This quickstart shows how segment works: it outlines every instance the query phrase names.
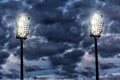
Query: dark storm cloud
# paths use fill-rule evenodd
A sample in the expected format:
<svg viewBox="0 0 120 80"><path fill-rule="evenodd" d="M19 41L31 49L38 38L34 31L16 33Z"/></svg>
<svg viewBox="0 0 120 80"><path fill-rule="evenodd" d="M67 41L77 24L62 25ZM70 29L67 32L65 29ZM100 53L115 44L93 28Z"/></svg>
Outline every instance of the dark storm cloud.
<svg viewBox="0 0 120 80"><path fill-rule="evenodd" d="M70 51L67 51L63 54L61 54L53 56L50 58L52 62L52 65L55 67L59 67L60 66L62 70L63 71L58 71L57 73L65 76L72 77L76 77L75 72L76 74L75 67L77 62L81 61L82 56L83 58L84 52L84 51L80 49L74 49Z"/></svg>
<svg viewBox="0 0 120 80"><path fill-rule="evenodd" d="M11 73L2 73L4 72L0 73L0 79L4 80L5 79L9 79L7 80L12 79L18 79L19 77L19 72L15 70L11 70L10 69Z"/></svg>
<svg viewBox="0 0 120 80"><path fill-rule="evenodd" d="M115 63L109 63L107 64L103 63L105 64L100 64L101 69L107 69L114 68L117 67L113 64Z"/></svg>
<svg viewBox="0 0 120 80"><path fill-rule="evenodd" d="M120 50L120 47L118 43L120 43L120 42L119 38L118 40L116 36L116 40L115 38L112 38L112 36L110 37L106 37L102 39L104 40L102 40L100 45L99 46L99 52L102 57L113 57L118 54L119 54Z"/></svg>
<svg viewBox="0 0 120 80"><path fill-rule="evenodd" d="M116 38L113 34L113 36L107 36L103 38L98 39L98 51L100 56L104 58L113 57L118 54L119 54L120 50L120 47L118 43L120 43L119 39L116 35ZM93 45L90 49L89 47L90 55L91 53L94 54L94 47Z"/></svg>
<svg viewBox="0 0 120 80"><path fill-rule="evenodd" d="M64 3L65 2L68 0L58 0L60 1L56 0L51 0L53 1L47 0L43 0L42 4L40 3L41 4L37 3L34 5L33 6L34 9L37 10L35 9L40 10L49 11L54 10L60 6L62 6ZM28 2L29 4L29 1Z"/></svg>
<svg viewBox="0 0 120 80"><path fill-rule="evenodd" d="M60 15L61 16L60 12L57 10L58 7L63 5L66 0L59 0L61 1L56 0L48 1L50 0L33 1L27 0L26 3L27 4L31 6L32 7L29 11L29 12L31 16L31 17L35 23L46 23L44 24L49 23L53 23L55 22L53 21L58 22L56 21L61 19Z"/></svg>
<svg viewBox="0 0 120 80"><path fill-rule="evenodd" d="M95 76L95 69L88 67L87 66L86 71L81 71L77 74L80 74L84 76L90 77L91 78L94 74Z"/></svg>
<svg viewBox="0 0 120 80"><path fill-rule="evenodd" d="M8 47L7 45L8 50L14 49L20 45L20 40L18 38L17 40L12 38L12 39L9 40Z"/></svg>
<svg viewBox="0 0 120 80"><path fill-rule="evenodd" d="M40 36L40 35L45 37L49 40L52 41L65 42L65 41L72 42L76 42L80 41L83 37L80 36L80 32L82 32L79 27L80 26L73 25L75 24L62 25L58 23L59 24L47 25L42 25L37 28L36 31L35 35Z"/></svg>
<svg viewBox="0 0 120 80"><path fill-rule="evenodd" d="M120 1L118 0L103 0L109 3L117 6L118 5L120 5Z"/></svg>
<svg viewBox="0 0 120 80"><path fill-rule="evenodd" d="M39 26L36 29L35 35L39 36L43 36L47 38L49 40L63 42L67 41L78 42L84 37L82 36L80 36L80 32L84 32L79 28L81 27L76 24L78 23L75 23L75 18L74 18L77 12L77 10L73 11L71 11L65 15L59 10L58 11L58 7L63 5L59 4L59 6L57 6L55 4L53 8L52 6L48 8L48 7L50 4L50 2L48 6L47 5L47 4L48 3L42 2L47 6L40 7L41 6L37 6L40 8L36 8L34 9L34 5L32 9L34 10L31 11L35 11L36 9L36 13L33 13L36 15L32 15L34 21L32 22L36 21L35 24L37 21L37 24L43 24ZM48 10L52 8L54 10ZM41 9L43 8L45 7L45 9ZM62 2L61 0L60 2ZM35 21L34 19L35 17ZM40 17L37 17L38 16Z"/></svg>
<svg viewBox="0 0 120 80"><path fill-rule="evenodd" d="M7 58L9 57L9 53L5 51L0 51L0 64L4 64L5 63Z"/></svg>
<svg viewBox="0 0 120 80"><path fill-rule="evenodd" d="M113 21L110 27L110 28L109 32L112 33L120 33L119 27L120 25L120 18L117 20L117 18L115 18L116 20ZM114 27L113 28L113 26L114 26Z"/></svg>
<svg viewBox="0 0 120 80"><path fill-rule="evenodd" d="M83 51L78 49L75 49L69 52L66 52L63 54L52 56L51 58L53 65L56 65L54 66L59 65L63 65L74 64L79 61L81 60L81 58L84 54L84 52Z"/></svg>
<svg viewBox="0 0 120 80"><path fill-rule="evenodd" d="M3 3L0 4L0 8L4 11L4 10L8 10L17 11L15 10L20 9L20 3L19 3L16 1L12 1L10 0L10 1ZM12 4L11 5L11 3L12 3Z"/></svg>
<svg viewBox="0 0 120 80"><path fill-rule="evenodd" d="M64 44L53 42L40 43L40 41L35 39L33 39L29 41L26 45L25 50L24 48L25 56L27 59L38 59L42 56L50 56L54 55L58 53L61 53L65 51L65 49L68 49L70 47Z"/></svg>
<svg viewBox="0 0 120 80"><path fill-rule="evenodd" d="M90 36L86 37L84 39L83 41L82 40L80 46L82 46L84 48L89 50L94 42L94 38L93 37L89 37ZM89 37L89 38L88 37Z"/></svg>
<svg viewBox="0 0 120 80"><path fill-rule="evenodd" d="M119 7L120 8L119 4L120 2L119 0L105 0L105 2L103 3L105 3L103 7L101 9L104 13L106 19L109 19L110 21L114 20L113 21L119 20L120 19L119 15L120 16L119 12L120 13Z"/></svg>
<svg viewBox="0 0 120 80"><path fill-rule="evenodd" d="M31 16L33 17L33 21L35 17L35 22L36 20L37 24L43 24L38 26L37 26L36 30L34 31L36 31L34 35L40 36L44 36L45 37L49 40L62 42L68 41L69 42L74 42L78 43L81 39L82 40L85 35L81 35L80 33L86 33L85 30L84 31L81 27L80 29L81 25L80 27L75 21L75 17L77 13L78 15L78 11L76 10L69 10L69 12L65 14L61 13L63 12L61 11L55 7L55 9L51 11L44 9L46 11L41 10L41 6L40 9L38 13L37 12L35 13L36 15ZM87 15L82 15L82 17L86 16ZM41 17L37 17L38 14Z"/></svg>
<svg viewBox="0 0 120 80"><path fill-rule="evenodd" d="M59 72L57 73L63 76L66 76L70 78L76 78L77 76L77 74L74 74L77 72L73 69L75 69L75 65L69 64L70 65L66 65L62 66L62 68L63 72ZM72 73L72 74L71 75L71 73Z"/></svg>

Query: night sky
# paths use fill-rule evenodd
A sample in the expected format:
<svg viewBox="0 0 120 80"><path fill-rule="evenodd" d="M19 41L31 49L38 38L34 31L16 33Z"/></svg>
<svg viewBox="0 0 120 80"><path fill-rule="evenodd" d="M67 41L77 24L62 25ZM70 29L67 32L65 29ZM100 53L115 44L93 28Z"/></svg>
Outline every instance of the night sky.
<svg viewBox="0 0 120 80"><path fill-rule="evenodd" d="M93 38L89 36L89 18L91 13L97 11L102 12L100 13L104 15L104 26L102 34L98 41L99 62L100 70L112 68L120 68L120 0L0 0L0 79L12 79L17 78L19 77L20 69L20 40L16 39L15 28L17 17L20 13L24 13L28 15L30 18L30 33L27 40L24 41L24 64L25 72L34 71L47 70L52 69L56 71L55 75L59 75L61 76L74 78L81 77L85 77L89 78L95 76L95 69L94 46L94 40Z"/></svg>

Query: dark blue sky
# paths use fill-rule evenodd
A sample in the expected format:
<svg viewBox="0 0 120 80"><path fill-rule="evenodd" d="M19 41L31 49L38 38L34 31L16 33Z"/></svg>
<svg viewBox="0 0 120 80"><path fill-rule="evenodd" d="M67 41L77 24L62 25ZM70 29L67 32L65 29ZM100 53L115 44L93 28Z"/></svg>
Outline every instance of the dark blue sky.
<svg viewBox="0 0 120 80"><path fill-rule="evenodd" d="M88 27L89 18L90 14L95 11L100 11L104 16L104 27L103 32L101 38L98 39L99 57L100 69L115 68L119 68L120 66L120 44L119 46L120 40L120 1L118 0L0 0L0 78L2 79L9 78L14 79L12 78L17 78L19 74L19 62L20 46L20 42L17 38L16 40L15 31L15 24L17 16L21 13L26 13L31 19L30 33L27 40L24 41L24 62L26 71L30 71L28 69L32 70L51 69L57 70L57 74L61 75L68 77L73 77L75 78L80 76L85 77L91 77L95 75L94 49L94 42L93 38L89 37L89 25Z"/></svg>

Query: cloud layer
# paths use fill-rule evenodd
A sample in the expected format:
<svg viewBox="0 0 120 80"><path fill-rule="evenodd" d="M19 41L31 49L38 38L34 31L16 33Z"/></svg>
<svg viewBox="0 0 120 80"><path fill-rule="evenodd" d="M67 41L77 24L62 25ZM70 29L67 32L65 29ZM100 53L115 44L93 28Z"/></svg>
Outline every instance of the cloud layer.
<svg viewBox="0 0 120 80"><path fill-rule="evenodd" d="M30 66L34 60L37 62L36 65L39 66L35 68L41 67L38 64L37 59L41 62L39 59L44 57L48 57L49 62L52 66L48 65L48 67L53 67L53 69L57 71L57 74L63 74L63 76L76 78L79 77L91 77L95 75L94 68L95 70L94 63L95 65L94 58L94 40L90 37L89 36L88 20L91 13L98 10L99 11L104 15L104 30L102 34L102 37L98 39L98 46L100 62L102 70L106 64L111 65L111 64L116 67L119 67L118 62L110 62L111 58L119 60L118 55L119 57L120 49L119 51L120 45L119 47L120 40L119 36L120 30L119 32L120 12L119 7L120 1L118 0L51 0L53 1L47 0L1 0L0 3L0 10L1 8L0 15L0 38L1 36L0 45L1 43L0 48L1 49L0 54L0 64L4 66L2 66L1 71L7 70L9 73L10 71L9 75L5 73L3 74L1 73L1 78L7 78L13 78L18 77L19 71L20 70L16 67L20 64L13 61L11 67L12 65L16 65L16 66L15 70L10 67L5 67L6 64L7 66L10 62L7 60L11 58L11 54L15 59L16 61L19 60L20 50L20 41L16 39L15 32L15 27L16 17L21 13L25 13L29 15L31 19L30 33L27 40L24 41L24 59L31 62ZM17 77L16 75L15 77L13 73L16 71ZM26 65L28 66L28 64L24 63ZM93 65L94 66L89 66L89 65Z"/></svg>

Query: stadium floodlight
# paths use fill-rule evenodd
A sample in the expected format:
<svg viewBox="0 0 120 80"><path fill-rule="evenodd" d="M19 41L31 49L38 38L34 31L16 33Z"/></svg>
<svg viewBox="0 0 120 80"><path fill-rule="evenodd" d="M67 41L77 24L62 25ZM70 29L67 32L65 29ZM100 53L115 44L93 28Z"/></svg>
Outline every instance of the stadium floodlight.
<svg viewBox="0 0 120 80"><path fill-rule="evenodd" d="M90 24L89 22L90 26L90 36L93 37L94 37L95 43L95 58L96 72L96 80L99 80L99 68L98 57L98 53L97 42L97 38L100 37L101 37L101 35L103 24L103 15L99 14L101 13L96 12L95 14L94 12L90 18Z"/></svg>
<svg viewBox="0 0 120 80"><path fill-rule="evenodd" d="M18 17L16 24L16 38L20 39L21 45L21 52L20 59L21 57L20 66L20 72L21 70L20 75L20 80L24 80L24 71L23 66L24 68L23 64L24 66L23 62L24 64L23 59L23 41L25 38L26 40L29 33L29 28L30 18L25 14L20 14Z"/></svg>
<svg viewBox="0 0 120 80"><path fill-rule="evenodd" d="M26 39L28 34L29 34L29 26L30 18L25 14L20 14L17 20L16 27L16 36L17 38Z"/></svg>
<svg viewBox="0 0 120 80"><path fill-rule="evenodd" d="M90 18L90 36L91 36L95 37L93 36L100 37L101 35L103 24L103 15L102 15L99 13L93 13Z"/></svg>

